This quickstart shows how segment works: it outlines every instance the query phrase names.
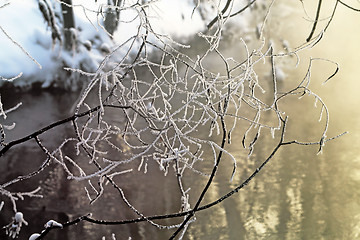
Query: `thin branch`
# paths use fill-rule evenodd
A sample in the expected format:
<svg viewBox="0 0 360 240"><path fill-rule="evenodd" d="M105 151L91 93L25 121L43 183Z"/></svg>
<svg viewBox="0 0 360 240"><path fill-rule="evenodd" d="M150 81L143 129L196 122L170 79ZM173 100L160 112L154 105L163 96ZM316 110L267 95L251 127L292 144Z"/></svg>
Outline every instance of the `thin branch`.
<svg viewBox="0 0 360 240"><path fill-rule="evenodd" d="M178 213L167 214L161 215L157 215L142 217L134 219L123 220L115 221L99 220L91 218L91 214L87 214L79 217L71 221L67 222L63 224L63 228L71 226L76 224L82 221L86 221L92 223L100 225L120 225L137 223L147 221L167 219L193 215L196 213L194 212L202 211L210 208L222 202L233 195L237 193L251 182L255 177L270 161L275 155L282 146L294 144L309 145L317 145L321 142L307 143L302 143L295 141L297 140L284 142L285 137L287 118L282 122L282 127L280 139L278 143L273 150L261 165L255 169L251 175L235 188L230 191L216 200L212 202L202 206L186 211ZM58 229L59 227L54 226L45 229L42 233L38 239L44 238L50 231L54 229ZM334 137L328 139L325 141L330 141L342 136L348 132L345 132Z"/></svg>
<svg viewBox="0 0 360 240"><path fill-rule="evenodd" d="M172 235L169 239L170 240L175 238L186 225L198 209L200 204L202 201L211 184L216 174L219 165L222 158L223 151L221 150L218 154L216 162L212 170L210 177L207 182L196 203L193 209L186 218L181 225ZM223 135L222 137L221 148L222 149L224 149L226 143L227 133L224 117L223 115L220 115L220 119L222 127ZM224 111L226 111L228 101L227 97L224 102Z"/></svg>
<svg viewBox="0 0 360 240"><path fill-rule="evenodd" d="M355 8L347 4L340 0L337 0L337 2L341 3L341 4L350 9L354 11L360 12L360 9Z"/></svg>
<svg viewBox="0 0 360 240"><path fill-rule="evenodd" d="M2 157L8 150L14 146L25 142L35 138L40 135L54 128L62 125L68 122L70 122L74 120L88 115L101 109L101 106L97 106L87 111L78 114L74 114L73 116L60 120L38 130L24 137L10 142L5 145L0 151L0 157ZM121 108L127 109L133 107L129 106L122 106L108 105L104 105L104 107Z"/></svg>
<svg viewBox="0 0 360 240"><path fill-rule="evenodd" d="M221 18L223 14L224 15L228 8L229 8L230 4L233 0L227 0L226 4L220 14L219 14L207 25L207 29L210 29L218 20L221 15Z"/></svg>
<svg viewBox="0 0 360 240"><path fill-rule="evenodd" d="M312 29L307 39L306 38L306 42L309 42L311 39L316 29L317 24L319 19L321 6L322 2L322 0L319 0L318 3L316 15L313 25Z"/></svg>
<svg viewBox="0 0 360 240"><path fill-rule="evenodd" d="M262 164L245 180L235 188L224 195L218 199L212 202L202 206L196 206L191 210L178 213L167 214L163 215L157 215L137 218L135 219L124 220L116 221L98 220L91 218L90 214L84 215L77 218L71 221L62 224L64 228L69 226L74 225L82 221L87 221L95 224L104 225L121 225L126 224L137 223L150 220L157 220L173 218L181 217L186 216L192 216L196 212L208 209L220 203L230 197L234 194L239 192L239 190L243 188L249 184L254 178L265 166L273 158L280 147L287 144L286 142L284 145L284 137L287 119L283 123L281 135L278 145L274 149ZM51 230L57 228L57 227L45 229L40 239L46 235ZM177 232L181 231L180 226ZM204 187L203 193L206 192ZM225 145L226 140L223 140ZM221 155L219 159L217 160L221 159ZM214 173L215 166L213 170Z"/></svg>
<svg viewBox="0 0 360 240"><path fill-rule="evenodd" d="M14 44L19 48L20 48L22 52L24 52L26 56L27 56L40 68L38 69L42 69L42 68L41 64L32 57L30 53L29 53L16 41L1 27L1 26L0 24L0 29L10 41ZM15 78L11 79L11 80L15 80L13 79ZM16 77L17 78L19 75Z"/></svg>

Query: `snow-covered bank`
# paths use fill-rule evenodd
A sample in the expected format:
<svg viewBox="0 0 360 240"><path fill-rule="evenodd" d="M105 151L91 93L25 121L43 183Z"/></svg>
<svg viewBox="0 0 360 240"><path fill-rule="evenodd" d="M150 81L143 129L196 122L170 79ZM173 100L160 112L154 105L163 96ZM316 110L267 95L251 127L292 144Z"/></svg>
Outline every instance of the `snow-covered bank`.
<svg viewBox="0 0 360 240"><path fill-rule="evenodd" d="M0 55L0 76L2 79L1 84L10 80L14 86L18 86L22 87L31 85L35 82L41 82L44 88L59 80L58 70L64 66L72 67L76 68L82 66L87 70L90 71L96 68L103 57L100 48L103 43L111 44L110 38L105 34L98 30L89 28L89 22L85 21L80 17L76 16L75 20L78 29L83 29L77 40L79 42L77 50L71 52L63 50L61 45L57 42L52 42L51 32L39 9L37 0L31 0L27 1L19 0L14 0L0 8L0 25L1 29L0 38L0 44L1 48ZM90 38L94 43L92 51L88 51L83 44ZM60 7L58 3L52 1L56 15L60 16ZM11 79L20 75L21 77L12 81Z"/></svg>
<svg viewBox="0 0 360 240"><path fill-rule="evenodd" d="M65 66L90 72L94 72L108 51L123 43L137 34L138 29L141 19L136 19L138 12L132 7L133 1L125 1L124 9L120 15L120 23L113 39L109 37L101 26L103 18L98 12L107 1L73 0L76 27L77 49L72 51L64 51L62 46L57 42L52 42L51 31L47 25L38 6L38 0L13 0L0 5L0 44L1 48L0 55L0 86L5 82L10 82L15 86L29 86L36 82L40 82L44 88L60 83L67 87L72 87L76 85L77 77L70 72L59 74L59 70ZM205 29L205 22L217 15L215 11L210 14L211 8L205 15L208 19L204 18L204 12L194 11L194 2L190 0L162 0L153 2L147 7L148 18L152 27L155 32L169 35L178 39L185 38ZM53 6L57 21L61 22L61 9L59 1L46 1ZM117 52L119 59L128 51L126 47ZM11 80L15 77L20 75L21 77ZM68 80L64 82L64 75ZM137 50L133 46L132 51Z"/></svg>

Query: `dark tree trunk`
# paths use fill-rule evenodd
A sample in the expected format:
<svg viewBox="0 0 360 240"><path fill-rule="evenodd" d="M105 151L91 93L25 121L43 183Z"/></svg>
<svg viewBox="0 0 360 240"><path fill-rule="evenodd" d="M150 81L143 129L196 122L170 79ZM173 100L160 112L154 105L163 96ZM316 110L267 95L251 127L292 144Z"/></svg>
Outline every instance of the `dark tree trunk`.
<svg viewBox="0 0 360 240"><path fill-rule="evenodd" d="M105 29L112 35L114 35L113 34L117 28L119 21L119 17L120 13L119 8L122 2L122 0L108 0L108 5L111 5L115 7L116 8L109 8L106 10L104 24Z"/></svg>
<svg viewBox="0 0 360 240"><path fill-rule="evenodd" d="M75 27L75 24L73 10L71 6L67 6L70 5L72 5L72 0L64 0L62 1L66 4L61 4L62 10L63 19L64 35L64 43L65 49L70 50L72 47L71 33L70 29Z"/></svg>

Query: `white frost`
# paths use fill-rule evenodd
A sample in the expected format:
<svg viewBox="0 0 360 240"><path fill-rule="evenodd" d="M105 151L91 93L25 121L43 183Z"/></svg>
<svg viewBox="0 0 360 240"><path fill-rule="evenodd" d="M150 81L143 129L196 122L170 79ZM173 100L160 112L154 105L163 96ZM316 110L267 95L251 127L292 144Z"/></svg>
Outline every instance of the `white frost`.
<svg viewBox="0 0 360 240"><path fill-rule="evenodd" d="M63 226L63 225L59 223L54 220L50 220L45 224L45 228L54 227L58 227L62 228Z"/></svg>
<svg viewBox="0 0 360 240"><path fill-rule="evenodd" d="M25 223L23 224L28 225L28 223L24 220L23 215L23 213L21 212L17 212L14 217L15 222L18 223Z"/></svg>
<svg viewBox="0 0 360 240"><path fill-rule="evenodd" d="M8 237L14 238L18 237L19 234L22 226L22 224L28 225L28 223L24 220L23 213L21 212L16 212L14 217L13 218L12 222L11 222L7 225L3 227L5 229L6 235L10 236Z"/></svg>
<svg viewBox="0 0 360 240"><path fill-rule="evenodd" d="M35 240L41 235L37 233L32 234L29 238L29 240Z"/></svg>

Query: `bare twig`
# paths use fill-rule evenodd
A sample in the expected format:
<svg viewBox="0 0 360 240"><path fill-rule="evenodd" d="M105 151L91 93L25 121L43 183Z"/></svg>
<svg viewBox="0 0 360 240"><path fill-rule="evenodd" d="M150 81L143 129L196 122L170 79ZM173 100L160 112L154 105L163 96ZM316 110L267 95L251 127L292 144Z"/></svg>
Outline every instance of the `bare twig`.
<svg viewBox="0 0 360 240"><path fill-rule="evenodd" d="M308 43L311 40L314 33L316 29L317 24L319 20L320 12L322 1L323 0L319 0L318 3L317 10L315 18L312 29L307 39L306 40Z"/></svg>

